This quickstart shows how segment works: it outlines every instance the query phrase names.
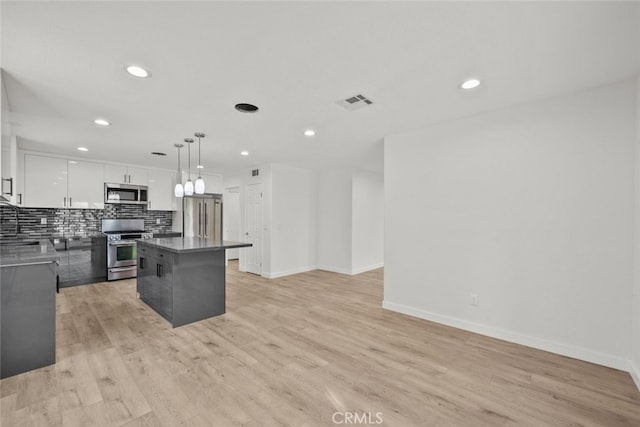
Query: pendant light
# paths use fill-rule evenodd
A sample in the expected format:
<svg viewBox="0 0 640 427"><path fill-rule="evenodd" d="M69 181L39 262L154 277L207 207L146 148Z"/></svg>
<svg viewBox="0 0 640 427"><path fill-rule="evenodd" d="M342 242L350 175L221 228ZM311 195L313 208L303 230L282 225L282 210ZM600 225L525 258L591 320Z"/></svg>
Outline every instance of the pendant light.
<svg viewBox="0 0 640 427"><path fill-rule="evenodd" d="M201 163L200 149L201 145L201 138L205 137L205 134L201 132L197 132L193 135L198 138L198 166L197 164L198 172L198 177L195 183L195 194L204 194L205 190L205 184L203 179L202 179L200 171L203 167Z"/></svg>
<svg viewBox="0 0 640 427"><path fill-rule="evenodd" d="M177 182L174 189L175 197L179 197L179 198L184 196L184 188L181 182L182 181L181 176L180 152L181 148L185 145L181 144L174 144L174 145L178 150L178 161L177 178Z"/></svg>
<svg viewBox="0 0 640 427"><path fill-rule="evenodd" d="M194 140L190 138L185 138L184 140L186 144L187 142L188 152L188 179L184 186L184 194L188 196L193 195L194 191L194 188L193 183L190 178L190 146L194 141Z"/></svg>

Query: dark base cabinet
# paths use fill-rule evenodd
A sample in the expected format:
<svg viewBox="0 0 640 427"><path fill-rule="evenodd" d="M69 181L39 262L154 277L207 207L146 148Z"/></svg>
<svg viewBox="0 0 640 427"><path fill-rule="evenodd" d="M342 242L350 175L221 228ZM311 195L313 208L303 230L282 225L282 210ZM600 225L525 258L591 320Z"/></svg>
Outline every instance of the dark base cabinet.
<svg viewBox="0 0 640 427"><path fill-rule="evenodd" d="M176 327L225 313L225 250L201 252L175 253L145 244L138 240L138 257L137 290L141 299L172 324Z"/></svg>
<svg viewBox="0 0 640 427"><path fill-rule="evenodd" d="M55 363L55 343L56 321L55 313L56 283L56 264L52 262L40 263L36 263L14 266L7 266L0 268L0 302L0 378L4 378Z"/></svg>
<svg viewBox="0 0 640 427"><path fill-rule="evenodd" d="M97 237L70 238L52 239L56 251L60 254L59 279L59 286L63 288L73 286L84 284L95 283L107 280L107 260L106 237L101 236Z"/></svg>

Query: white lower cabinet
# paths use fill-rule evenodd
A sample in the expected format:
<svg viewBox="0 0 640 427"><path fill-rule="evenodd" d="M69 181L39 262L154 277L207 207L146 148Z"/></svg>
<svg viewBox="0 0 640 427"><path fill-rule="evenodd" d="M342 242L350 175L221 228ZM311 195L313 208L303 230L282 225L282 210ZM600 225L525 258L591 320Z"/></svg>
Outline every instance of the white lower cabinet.
<svg viewBox="0 0 640 427"><path fill-rule="evenodd" d="M167 171L151 170L147 170L148 182L148 210L160 210L165 211L176 210L176 199L174 195L175 177L175 173Z"/></svg>
<svg viewBox="0 0 640 427"><path fill-rule="evenodd" d="M65 159L25 154L24 163L24 207L74 208L81 208L100 209L104 208L104 164L80 161L69 161Z"/></svg>
<svg viewBox="0 0 640 427"><path fill-rule="evenodd" d="M67 160L63 159L25 154L24 165L24 195L23 206L28 207L38 207L61 208L68 207L67 192Z"/></svg>

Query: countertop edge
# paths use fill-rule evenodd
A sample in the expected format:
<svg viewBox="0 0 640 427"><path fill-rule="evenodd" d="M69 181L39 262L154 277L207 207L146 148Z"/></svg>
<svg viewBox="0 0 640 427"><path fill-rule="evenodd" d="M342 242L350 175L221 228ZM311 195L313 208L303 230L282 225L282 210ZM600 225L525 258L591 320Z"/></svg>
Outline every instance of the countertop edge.
<svg viewBox="0 0 640 427"><path fill-rule="evenodd" d="M24 246L19 245L5 246L0 250L0 268L5 267L14 267L41 264L45 264L59 261L60 256L56 251L54 247L48 239L39 239L40 245Z"/></svg>
<svg viewBox="0 0 640 427"><path fill-rule="evenodd" d="M227 241L211 240L195 238L171 237L172 238L154 239L140 239L136 241L139 244L151 246L179 254L184 253L203 252L222 251L228 249L251 247L251 243ZM189 243L190 242L206 243L204 244L210 243L210 246L198 247L185 247L185 242ZM159 240L162 240L166 242L160 242Z"/></svg>

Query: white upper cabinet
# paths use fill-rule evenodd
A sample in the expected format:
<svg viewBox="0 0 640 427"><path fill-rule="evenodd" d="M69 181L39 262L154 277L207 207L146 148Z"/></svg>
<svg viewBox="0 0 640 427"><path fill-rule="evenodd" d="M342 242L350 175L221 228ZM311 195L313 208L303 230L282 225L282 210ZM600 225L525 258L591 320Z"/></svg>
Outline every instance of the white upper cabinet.
<svg viewBox="0 0 640 427"><path fill-rule="evenodd" d="M107 164L105 167L105 182L114 183L122 183L140 185L148 185L147 170L142 168L138 168Z"/></svg>
<svg viewBox="0 0 640 427"><path fill-rule="evenodd" d="M145 169L128 167L127 171L129 182L127 183L138 185L148 185L148 171Z"/></svg>
<svg viewBox="0 0 640 427"><path fill-rule="evenodd" d="M55 158L25 154L24 165L24 193L23 206L32 207L64 208L68 207L67 188L67 159Z"/></svg>
<svg viewBox="0 0 640 427"><path fill-rule="evenodd" d="M112 183L128 183L127 176L127 166L122 166L106 164L104 170L105 182Z"/></svg>
<svg viewBox="0 0 640 427"><path fill-rule="evenodd" d="M68 184L68 206L72 208L79 208L100 209L104 209L104 165L97 163L70 160L68 163L68 172L67 176Z"/></svg>
<svg viewBox="0 0 640 427"><path fill-rule="evenodd" d="M29 207L69 208L104 209L104 164L70 160L29 154L24 155L24 206Z"/></svg>
<svg viewBox="0 0 640 427"><path fill-rule="evenodd" d="M148 201L148 210L160 210L165 211L176 210L176 199L174 195L175 179L175 172L152 170L148 170Z"/></svg>

